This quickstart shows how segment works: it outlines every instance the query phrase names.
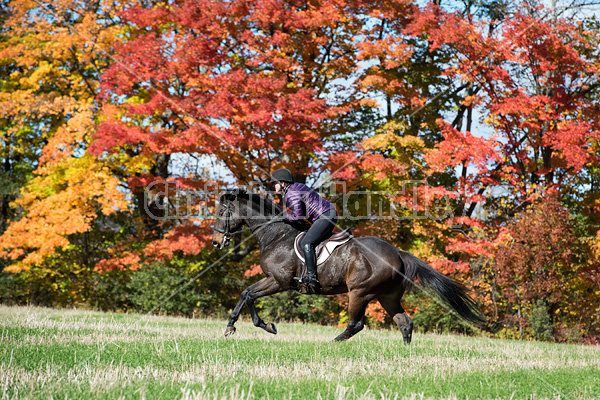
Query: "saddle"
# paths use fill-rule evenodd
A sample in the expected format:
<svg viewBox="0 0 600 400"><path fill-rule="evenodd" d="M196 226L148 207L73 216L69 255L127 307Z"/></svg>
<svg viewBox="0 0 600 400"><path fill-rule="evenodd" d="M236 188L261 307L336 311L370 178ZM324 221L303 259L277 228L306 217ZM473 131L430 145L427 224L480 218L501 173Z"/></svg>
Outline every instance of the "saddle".
<svg viewBox="0 0 600 400"><path fill-rule="evenodd" d="M319 265L325 262L336 248L344 244L354 237L351 232L350 227L340 232L333 234L318 245L315 250L317 259L316 265ZM307 232L300 232L295 239L294 247L296 254L304 264L305 260L300 244L302 239Z"/></svg>

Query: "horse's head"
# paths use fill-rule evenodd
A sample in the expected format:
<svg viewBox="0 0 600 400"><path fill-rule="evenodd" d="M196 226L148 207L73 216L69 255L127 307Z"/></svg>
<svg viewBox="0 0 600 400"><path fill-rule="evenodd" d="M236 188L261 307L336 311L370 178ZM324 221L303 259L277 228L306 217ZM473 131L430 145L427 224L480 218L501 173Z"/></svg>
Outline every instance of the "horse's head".
<svg viewBox="0 0 600 400"><path fill-rule="evenodd" d="M236 189L225 192L220 198L216 214L216 219L214 225L213 238L212 242L213 246L221 249L228 245L233 234L240 229L244 222L244 221L240 216L240 211L239 196L245 194L245 191L241 189Z"/></svg>

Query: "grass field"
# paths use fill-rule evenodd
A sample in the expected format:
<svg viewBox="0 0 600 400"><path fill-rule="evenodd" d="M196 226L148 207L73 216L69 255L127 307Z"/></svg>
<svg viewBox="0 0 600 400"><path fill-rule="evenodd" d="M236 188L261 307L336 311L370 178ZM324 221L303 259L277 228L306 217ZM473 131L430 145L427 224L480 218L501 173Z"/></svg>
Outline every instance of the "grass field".
<svg viewBox="0 0 600 400"><path fill-rule="evenodd" d="M347 343L335 343L331 341L342 329L296 324L278 324L279 334L275 336L254 327L248 322L240 321L234 338L225 339L222 335L225 325L224 321L103 313L78 310L59 310L0 306L0 377L4 398L95 398L270 399L369 399L476 398L585 399L600 398L600 348L557 344L511 341L443 335L414 334L412 346L404 346L398 330L364 330Z"/></svg>

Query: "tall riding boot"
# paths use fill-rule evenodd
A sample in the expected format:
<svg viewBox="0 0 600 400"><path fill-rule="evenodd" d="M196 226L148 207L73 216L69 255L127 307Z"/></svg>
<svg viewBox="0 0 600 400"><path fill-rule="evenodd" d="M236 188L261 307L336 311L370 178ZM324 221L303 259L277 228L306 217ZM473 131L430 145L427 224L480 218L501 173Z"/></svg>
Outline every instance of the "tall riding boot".
<svg viewBox="0 0 600 400"><path fill-rule="evenodd" d="M316 255L314 246L310 244L305 244L303 247L303 251L305 259L307 270L307 275L306 280L303 279L304 283L306 283L312 287L316 287L319 283L317 278L316 263Z"/></svg>

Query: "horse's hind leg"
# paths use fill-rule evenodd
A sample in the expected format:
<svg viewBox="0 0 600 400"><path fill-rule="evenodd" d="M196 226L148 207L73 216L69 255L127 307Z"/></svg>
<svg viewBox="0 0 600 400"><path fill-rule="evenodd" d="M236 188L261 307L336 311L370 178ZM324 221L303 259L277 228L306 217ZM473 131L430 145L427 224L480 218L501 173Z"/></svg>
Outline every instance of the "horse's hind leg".
<svg viewBox="0 0 600 400"><path fill-rule="evenodd" d="M404 344L410 344L412 339L413 325L412 321L404 310L400 303L400 299L402 296L394 295L396 296L382 296L378 297L378 300L387 313L391 316L401 332L403 336Z"/></svg>
<svg viewBox="0 0 600 400"><path fill-rule="evenodd" d="M393 318L394 321L397 325L403 335L403 339L405 344L410 344L412 339L413 326L413 322L409 317L407 313L402 310L402 312L396 313Z"/></svg>
<svg viewBox="0 0 600 400"><path fill-rule="evenodd" d="M349 294L349 301L348 312L349 320L347 328L344 332L334 339L336 341L346 341L364 328L365 318L365 311L368 304L374 297L373 295L364 295L351 291Z"/></svg>

